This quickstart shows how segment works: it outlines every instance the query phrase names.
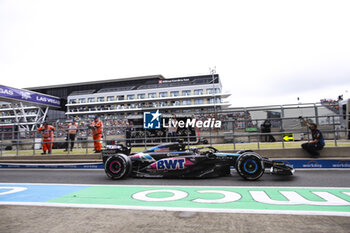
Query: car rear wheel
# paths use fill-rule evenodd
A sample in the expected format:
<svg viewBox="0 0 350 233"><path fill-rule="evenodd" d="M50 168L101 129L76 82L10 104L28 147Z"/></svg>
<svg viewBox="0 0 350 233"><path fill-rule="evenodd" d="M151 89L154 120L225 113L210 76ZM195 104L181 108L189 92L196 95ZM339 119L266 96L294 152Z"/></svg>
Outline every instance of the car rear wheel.
<svg viewBox="0 0 350 233"><path fill-rule="evenodd" d="M107 176L112 179L122 179L129 176L131 172L132 168L132 163L129 157L123 154L116 154L107 159L106 163L105 164L105 171Z"/></svg>
<svg viewBox="0 0 350 233"><path fill-rule="evenodd" d="M245 152L238 157L235 168L240 176L247 180L251 180L251 181L259 179L264 173L264 165L262 159L260 155L254 152Z"/></svg>

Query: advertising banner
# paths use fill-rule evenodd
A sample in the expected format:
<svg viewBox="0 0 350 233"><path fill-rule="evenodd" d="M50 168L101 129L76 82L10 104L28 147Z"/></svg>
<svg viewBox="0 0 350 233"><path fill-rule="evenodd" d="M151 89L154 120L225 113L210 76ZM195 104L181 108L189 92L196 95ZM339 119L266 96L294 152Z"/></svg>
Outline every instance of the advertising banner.
<svg viewBox="0 0 350 233"><path fill-rule="evenodd" d="M52 96L41 94L39 93L26 90L18 89L1 85L0 86L0 97L4 97L5 98L18 100L35 103L38 104L48 105L56 107L60 107L60 98Z"/></svg>

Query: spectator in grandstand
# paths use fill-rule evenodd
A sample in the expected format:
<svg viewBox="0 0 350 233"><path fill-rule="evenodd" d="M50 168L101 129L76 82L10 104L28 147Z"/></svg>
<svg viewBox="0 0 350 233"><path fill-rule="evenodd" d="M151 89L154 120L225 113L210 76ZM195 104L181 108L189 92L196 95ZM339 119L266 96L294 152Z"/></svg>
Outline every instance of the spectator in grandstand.
<svg viewBox="0 0 350 233"><path fill-rule="evenodd" d="M170 141L176 141L177 131L177 126L176 128L177 124L176 116L174 113L172 119L171 117L169 121L168 132L168 136L170 137Z"/></svg>
<svg viewBox="0 0 350 233"><path fill-rule="evenodd" d="M325 142L322 134L320 130L317 129L317 125L316 124L307 122L304 118L300 117L298 118L302 119L305 124L311 130L312 136L312 141L305 143L301 145L303 149L307 151L311 156L311 157L316 158L320 157L319 149L320 150L322 150L325 145Z"/></svg>
<svg viewBox="0 0 350 233"><path fill-rule="evenodd" d="M270 133L271 133L271 124L270 120L268 120L266 119L262 125L261 123L261 131L262 133L266 133L264 136L263 136L265 140L265 142L274 142L276 141L274 137L270 134L267 134L267 133Z"/></svg>
<svg viewBox="0 0 350 233"><path fill-rule="evenodd" d="M53 133L55 129L54 127L50 125L46 122L45 122L42 124L44 125L39 128L38 129L39 132L41 132L42 138L42 143L43 151L42 155L46 154L46 151L48 151L48 154L51 154L53 143L53 137L54 137Z"/></svg>
<svg viewBox="0 0 350 233"><path fill-rule="evenodd" d="M90 124L90 128L92 132L94 143L95 153L100 153L102 148L102 144L103 128L103 122L99 120L99 117L97 116L95 116L94 121Z"/></svg>
<svg viewBox="0 0 350 233"><path fill-rule="evenodd" d="M74 147L74 143L77 133L78 129L78 125L74 119L71 121L73 122L68 124L67 129L66 144L66 149L63 151L68 151L69 147L69 140L71 145L70 151L72 151Z"/></svg>

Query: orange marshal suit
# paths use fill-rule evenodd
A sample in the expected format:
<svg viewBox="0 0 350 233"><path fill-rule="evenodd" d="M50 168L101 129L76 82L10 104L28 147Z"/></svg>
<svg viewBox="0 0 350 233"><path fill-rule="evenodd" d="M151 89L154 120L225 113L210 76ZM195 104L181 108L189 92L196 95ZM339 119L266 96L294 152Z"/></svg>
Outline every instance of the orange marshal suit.
<svg viewBox="0 0 350 233"><path fill-rule="evenodd" d="M102 141L101 143L103 129L103 125L102 121L98 120L99 121L94 121L90 124L90 128L91 126L93 136L94 144L95 151L97 152L101 151L102 147Z"/></svg>
<svg viewBox="0 0 350 233"><path fill-rule="evenodd" d="M39 132L41 132L42 140L43 151L46 152L48 150L50 153L53 145L53 136L54 138L53 131L56 129L53 126L49 125L46 126L48 127L43 126L39 128L38 129Z"/></svg>

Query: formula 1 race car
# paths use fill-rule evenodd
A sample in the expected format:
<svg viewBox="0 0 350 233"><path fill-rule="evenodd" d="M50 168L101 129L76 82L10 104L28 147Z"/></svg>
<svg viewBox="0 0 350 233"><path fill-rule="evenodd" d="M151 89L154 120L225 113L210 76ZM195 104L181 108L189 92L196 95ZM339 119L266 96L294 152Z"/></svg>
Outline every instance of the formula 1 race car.
<svg viewBox="0 0 350 233"><path fill-rule="evenodd" d="M106 173L109 178L114 179L122 179L130 176L135 177L146 177L153 178L160 177L169 178L173 177L180 178L206 178L230 175L232 166L236 169L237 173L246 180L258 180L264 173L265 169L270 169L270 174L281 175L294 175L294 169L290 166L282 162L274 161L262 157L258 154L250 150L241 150L236 153L222 153L213 147L209 146L196 148L195 147L187 149L183 143L176 142L158 145L142 152L129 154L130 149L120 144L107 146L107 149L102 151L102 156Z"/></svg>

